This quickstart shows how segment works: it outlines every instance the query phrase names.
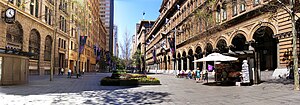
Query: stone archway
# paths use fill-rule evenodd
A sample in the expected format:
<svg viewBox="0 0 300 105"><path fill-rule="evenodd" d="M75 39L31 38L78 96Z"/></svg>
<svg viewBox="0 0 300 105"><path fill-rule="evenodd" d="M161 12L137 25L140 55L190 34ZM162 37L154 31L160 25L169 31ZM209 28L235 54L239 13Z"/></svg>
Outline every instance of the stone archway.
<svg viewBox="0 0 300 105"><path fill-rule="evenodd" d="M248 48L248 46L246 44L246 37L242 34L238 34L234 36L232 40L231 45L234 45L230 47L230 50L233 51L241 51L249 49Z"/></svg>
<svg viewBox="0 0 300 105"><path fill-rule="evenodd" d="M260 70L274 70L276 69L278 65L277 64L277 45L278 41L277 39L272 36L274 36L274 32L273 31L270 27L266 26L263 26L259 28L254 32L253 39L254 39L256 43L255 48L255 52L257 52L258 57L257 59L259 63L258 68L259 66Z"/></svg>
<svg viewBox="0 0 300 105"><path fill-rule="evenodd" d="M197 59L203 58L203 55L202 50L200 46L197 47L195 53L196 51L196 55L195 55ZM202 70L203 64L203 62L197 62L196 66L198 69L198 66L200 70Z"/></svg>
<svg viewBox="0 0 300 105"><path fill-rule="evenodd" d="M227 53L228 51L227 44L225 40L224 39L220 39L217 43L216 48L218 49L219 53Z"/></svg>
<svg viewBox="0 0 300 105"><path fill-rule="evenodd" d="M182 56L183 66L183 70L187 70L187 54L184 50Z"/></svg>
<svg viewBox="0 0 300 105"><path fill-rule="evenodd" d="M7 47L11 48L18 49L21 51L23 51L23 29L21 24L17 21L13 24L7 24L7 28L6 39Z"/></svg>
<svg viewBox="0 0 300 105"><path fill-rule="evenodd" d="M211 43L207 43L205 50L205 54L206 56L212 53L213 51L213 47Z"/></svg>
<svg viewBox="0 0 300 105"><path fill-rule="evenodd" d="M182 54L178 53L177 58L178 63L177 64L177 69L179 70L183 69L181 67L181 55Z"/></svg>
<svg viewBox="0 0 300 105"><path fill-rule="evenodd" d="M188 52L188 56L189 62L188 60L189 65L189 69L188 67L189 70L194 70L194 61L193 63L194 59L194 56L193 51L191 48Z"/></svg>

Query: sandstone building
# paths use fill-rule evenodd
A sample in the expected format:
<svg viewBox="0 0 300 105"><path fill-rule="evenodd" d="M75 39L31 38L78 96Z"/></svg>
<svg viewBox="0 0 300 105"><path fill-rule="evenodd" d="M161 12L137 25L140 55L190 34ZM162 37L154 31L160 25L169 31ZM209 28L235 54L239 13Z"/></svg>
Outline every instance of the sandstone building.
<svg viewBox="0 0 300 105"><path fill-rule="evenodd" d="M286 68L287 60L285 60L291 56L289 53L292 49L292 38L291 32L292 28L288 13L280 7L276 4L276 0L195 0L163 0L161 6L159 16L151 30L147 35L147 39L145 39L151 43L146 47L147 57L146 61L149 69L168 70L193 70L197 67L203 68L203 64L192 62L193 61L214 52L218 52L224 54L231 55L239 58L239 61L246 60L250 63L250 67L256 70L272 70ZM174 54L171 53L169 39L174 37L176 49ZM159 46L166 42L167 42L167 50ZM213 21L203 21L205 16L209 17ZM271 2L278 6L270 5ZM154 56L153 51L157 51ZM210 6L209 2L213 2ZM300 27L297 24L296 27Z"/></svg>
<svg viewBox="0 0 300 105"><path fill-rule="evenodd" d="M42 75L50 73L51 60L51 56L55 56L54 64L55 68L54 73L58 74L59 68L65 68L65 73L67 68L73 69L74 64L77 60L78 47L78 35L87 36L88 37L84 52L81 57L81 71L84 67L86 71L90 71L95 68L96 62L93 47L93 45L98 44L102 49L106 49L105 45L106 41L100 39L105 39L106 30L99 18L99 8L100 2L96 0L92 0L81 2L87 7L81 8L86 10L80 10L76 7L77 0L25 0L0 0L0 9L2 13L4 11L8 8L12 8L16 10L16 21L12 24L7 24L2 18L0 21L0 29L1 35L0 48L10 47L21 51L33 53L37 55L31 57L29 61L29 74L33 74ZM80 11L89 11L84 16L84 18L80 18ZM55 45L53 50L52 46L53 41ZM54 55L51 51L54 50ZM81 26L80 30L77 28ZM93 22L89 21L93 19ZM82 34L78 34L79 31Z"/></svg>

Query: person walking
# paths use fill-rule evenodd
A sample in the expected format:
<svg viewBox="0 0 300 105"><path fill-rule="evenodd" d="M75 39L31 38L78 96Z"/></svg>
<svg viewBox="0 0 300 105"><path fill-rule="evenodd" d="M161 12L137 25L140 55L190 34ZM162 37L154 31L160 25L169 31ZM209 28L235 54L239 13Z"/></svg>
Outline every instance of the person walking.
<svg viewBox="0 0 300 105"><path fill-rule="evenodd" d="M64 69L62 67L61 69L61 75L65 74L64 73Z"/></svg>
<svg viewBox="0 0 300 105"><path fill-rule="evenodd" d="M201 71L200 72L199 68L198 66L195 74L196 74L196 83L198 83L200 79Z"/></svg>
<svg viewBox="0 0 300 105"><path fill-rule="evenodd" d="M72 72L70 68L68 71L68 78L71 78L71 72Z"/></svg>

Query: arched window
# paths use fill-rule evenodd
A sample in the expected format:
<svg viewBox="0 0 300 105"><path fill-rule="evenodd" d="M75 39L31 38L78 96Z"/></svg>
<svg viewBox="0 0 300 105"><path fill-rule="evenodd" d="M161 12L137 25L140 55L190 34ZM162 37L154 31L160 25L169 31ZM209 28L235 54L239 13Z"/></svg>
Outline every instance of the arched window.
<svg viewBox="0 0 300 105"><path fill-rule="evenodd" d="M15 48L22 50L23 40L23 30L21 24L18 22L13 23L15 24L8 24L7 27L7 31L6 38L7 46Z"/></svg>
<svg viewBox="0 0 300 105"><path fill-rule="evenodd" d="M238 11L237 13L237 0L232 0L232 16L233 16L237 15Z"/></svg>
<svg viewBox="0 0 300 105"><path fill-rule="evenodd" d="M52 38L48 35L45 40L45 44L44 57L45 62L46 61L50 61L51 59L52 44Z"/></svg>
<svg viewBox="0 0 300 105"><path fill-rule="evenodd" d="M35 29L33 29L33 31L32 29L30 33L29 48L29 52L36 54L30 58L35 59L39 59L40 47L40 36L39 32Z"/></svg>

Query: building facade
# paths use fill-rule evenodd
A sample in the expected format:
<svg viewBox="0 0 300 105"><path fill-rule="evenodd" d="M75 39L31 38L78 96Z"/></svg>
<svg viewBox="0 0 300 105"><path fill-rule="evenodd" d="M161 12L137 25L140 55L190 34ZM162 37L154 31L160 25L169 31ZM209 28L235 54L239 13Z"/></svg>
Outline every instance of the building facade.
<svg viewBox="0 0 300 105"><path fill-rule="evenodd" d="M147 55L146 61L149 69L168 70L193 70L197 67L207 69L205 64L193 62L194 60L199 59L213 52L217 52L228 55L238 57L240 65L242 60L248 60L250 68L256 71L263 70L272 70L285 68L288 63L287 58L287 52L292 51L292 37L291 33L292 27L291 22L289 19L289 14L279 6L273 7L270 3L276 2L272 0L229 0L231 1L219 0L213 1L207 0L163 0L160 10L160 14L152 29L147 35L147 39L150 43L146 49ZM175 40L175 52L171 48L172 42L171 38ZM167 49L158 46L165 45L166 42ZM155 38L151 35L160 36ZM296 29L300 26L296 25Z"/></svg>
<svg viewBox="0 0 300 105"><path fill-rule="evenodd" d="M1 36L0 48L11 48L19 50L24 52L28 52L36 54L30 58L29 63L29 74L41 75L50 74L51 62L51 55L55 58L53 62L55 68L54 73L58 74L60 70L58 69L64 68L66 72L68 68L72 68L70 61L76 62L77 58L74 56L76 56L79 43L77 35L78 31L79 21L76 21L76 17L79 13L75 11L74 4L76 0L32 0L28 1L18 0L0 0L0 9L2 13L8 8L12 8L16 10L16 18L13 24L6 24L3 18L0 22L0 28ZM96 38L92 37L93 38L88 39L87 46L91 46ZM89 54L93 52L93 49L86 47L86 53ZM107 34L106 31L100 30L101 31L97 38L101 39L101 34ZM104 40L98 45L102 45L103 49L105 49L105 42ZM86 8L90 11L94 12L94 10ZM88 56L93 60L94 56ZM97 25L104 25L98 22ZM52 47L52 43L54 43L54 49ZM95 33L92 30L91 33ZM53 49L55 53L52 53ZM89 62L95 63L91 61Z"/></svg>
<svg viewBox="0 0 300 105"><path fill-rule="evenodd" d="M137 64L141 64L137 67L140 68L143 70L145 70L145 64L146 66L145 62L146 48L148 46L146 40L146 35L150 30L154 23L154 21L145 20L141 20L143 21L140 21L140 23L136 24L136 35L133 35L134 39L135 39L133 43L133 48L134 48L133 50L134 52L130 54L134 55L136 53L140 53L141 55L141 62Z"/></svg>
<svg viewBox="0 0 300 105"><path fill-rule="evenodd" d="M109 32L110 29L110 22L111 12L110 14L111 10L110 12L111 8L111 0L100 0L100 17L105 26L107 32ZM109 33L108 33L106 37L106 41L109 42ZM109 43L106 43L107 49L106 49L108 52L109 48L108 50L109 46Z"/></svg>

